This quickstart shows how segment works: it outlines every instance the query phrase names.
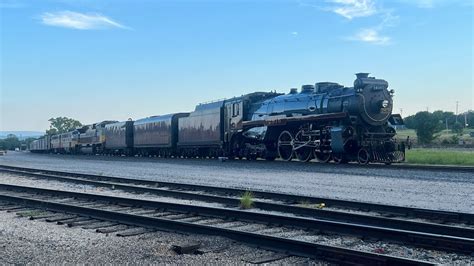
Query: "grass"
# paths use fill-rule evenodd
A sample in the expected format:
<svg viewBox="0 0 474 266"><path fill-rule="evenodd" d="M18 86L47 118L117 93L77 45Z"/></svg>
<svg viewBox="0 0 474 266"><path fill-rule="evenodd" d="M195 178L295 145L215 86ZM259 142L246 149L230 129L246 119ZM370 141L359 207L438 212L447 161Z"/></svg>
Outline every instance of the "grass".
<svg viewBox="0 0 474 266"><path fill-rule="evenodd" d="M439 136L432 142L435 144L439 144L444 140L451 140L453 136L457 136L460 140L465 140L466 142L470 142L474 140L469 134L471 133L469 132L474 132L474 129L467 128L463 130L463 134L464 135L460 136L454 133L450 130L442 130L442 131L435 134ZM411 140L416 142L417 138L416 131L412 129L402 129L404 130L399 129L395 138L402 141L406 140L407 136L409 136Z"/></svg>
<svg viewBox="0 0 474 266"><path fill-rule="evenodd" d="M306 208L321 209L325 207L326 206L325 203L321 203L315 204L317 203L311 203L307 201L303 201L299 203L298 206Z"/></svg>
<svg viewBox="0 0 474 266"><path fill-rule="evenodd" d="M425 164L448 165L453 165L474 166L474 151L470 150L466 151L455 150L437 149L412 149L406 151L406 162L416 164Z"/></svg>
<svg viewBox="0 0 474 266"><path fill-rule="evenodd" d="M242 196L240 200L240 207L243 209L249 209L253 207L254 202L253 198L253 194L251 192L247 191L242 195Z"/></svg>

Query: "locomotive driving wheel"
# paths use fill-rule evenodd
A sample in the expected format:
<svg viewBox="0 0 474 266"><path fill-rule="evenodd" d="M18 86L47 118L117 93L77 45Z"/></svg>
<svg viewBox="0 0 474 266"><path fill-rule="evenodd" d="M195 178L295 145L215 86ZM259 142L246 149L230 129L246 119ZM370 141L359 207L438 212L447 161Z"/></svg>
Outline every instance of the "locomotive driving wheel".
<svg viewBox="0 0 474 266"><path fill-rule="evenodd" d="M368 151L365 149L363 148L359 150L358 155L357 154L359 164L363 165L367 165L369 163L370 159L370 155Z"/></svg>
<svg viewBox="0 0 474 266"><path fill-rule="evenodd" d="M301 161L306 162L310 161L313 157L313 154L312 149L309 145L311 141L311 137L309 136L304 136L303 131L304 130L300 130L296 135L294 141L294 152L297 159Z"/></svg>
<svg viewBox="0 0 474 266"><path fill-rule="evenodd" d="M286 161L291 161L291 160L293 156L293 141L294 141L293 137L291 133L287 131L282 131L278 139L278 153L281 158Z"/></svg>

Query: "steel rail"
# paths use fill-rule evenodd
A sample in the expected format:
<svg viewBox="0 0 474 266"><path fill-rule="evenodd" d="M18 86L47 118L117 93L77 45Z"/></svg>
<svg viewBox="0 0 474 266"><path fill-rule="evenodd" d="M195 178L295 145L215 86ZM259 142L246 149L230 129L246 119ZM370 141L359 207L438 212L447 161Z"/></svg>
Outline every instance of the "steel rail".
<svg viewBox="0 0 474 266"><path fill-rule="evenodd" d="M474 213L466 213L418 208L379 204L326 198L280 193L270 192L258 190L251 190L252 193L255 198L262 198L286 202L291 204L306 203L323 203L328 207L333 207L346 208L355 210L370 211L385 213L390 215L405 216L417 218L440 220L444 222L452 222L474 224ZM229 188L181 183L167 182L128 178L106 176L90 174L67 172L42 169L36 169L4 165L0 165L0 171L13 170L17 170L27 172L34 172L54 175L69 176L87 179L106 181L111 181L119 183L130 183L155 187L164 187L181 190L210 192L219 194L240 196L249 190L233 188Z"/></svg>
<svg viewBox="0 0 474 266"><path fill-rule="evenodd" d="M467 238L474 238L474 229L470 228L429 223L375 216L310 208L270 202L255 201L252 207L267 211L275 211L297 215L301 215L319 219L331 220L369 225L388 228L428 233L462 237ZM68 177L56 175L36 173L10 169L6 170L0 168L0 171L7 171L11 173L30 176L40 178L54 179L60 181L118 189L129 192L140 193L146 193L169 197L217 203L229 205L234 207L239 206L240 200L236 198L171 190L166 190L150 187L145 187L133 185L126 185L125 182L110 182L98 181L73 177Z"/></svg>
<svg viewBox="0 0 474 266"><path fill-rule="evenodd" d="M327 260L327 261L344 265L435 265L429 262L393 256L361 251L291 239L248 232L225 228L214 227L209 225L202 225L193 223L139 215L96 209L89 207L79 206L36 199L22 196L6 195L0 194L0 200L6 201L49 210L63 212L85 216L96 219L118 222L124 224L168 231L176 231L192 233L223 236L255 246L262 247L271 250L288 253L293 255ZM66 195L63 192L58 194Z"/></svg>
<svg viewBox="0 0 474 266"><path fill-rule="evenodd" d="M395 163L390 165L386 165L381 163L374 163L366 165L359 165L356 163L350 163L346 164L338 164L337 167L340 168L348 168L353 167L371 169L394 169L413 170L436 171L456 172L460 172L473 173L474 171L474 166L469 166L447 165L437 165L421 164L399 163ZM323 167L332 167L337 166L334 164L328 164L317 162L313 162L318 164ZM298 161L287 162L280 161L283 163L302 163ZM77 156L82 156L80 155L74 155Z"/></svg>
<svg viewBox="0 0 474 266"><path fill-rule="evenodd" d="M0 184L0 190L7 191L34 193L39 193L72 198L78 198L106 202L111 202L135 206L146 207L158 209L164 209L181 213L196 213L212 217L221 217L235 219L240 221L267 224L276 224L294 228L309 229L338 234L389 240L395 242L410 244L414 246L467 254L471 254L474 249L474 239L433 234L371 226L332 221L282 215L267 214L248 211L211 207L196 206L165 202L144 200L84 193L54 190L3 184Z"/></svg>

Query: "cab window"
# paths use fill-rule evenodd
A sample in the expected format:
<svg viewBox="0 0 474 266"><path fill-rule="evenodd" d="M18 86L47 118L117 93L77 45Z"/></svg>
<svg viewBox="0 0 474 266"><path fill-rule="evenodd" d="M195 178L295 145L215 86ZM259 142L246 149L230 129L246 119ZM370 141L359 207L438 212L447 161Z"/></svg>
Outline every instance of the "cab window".
<svg viewBox="0 0 474 266"><path fill-rule="evenodd" d="M239 116L240 114L240 104L238 103L233 103L232 107L232 111L233 117Z"/></svg>

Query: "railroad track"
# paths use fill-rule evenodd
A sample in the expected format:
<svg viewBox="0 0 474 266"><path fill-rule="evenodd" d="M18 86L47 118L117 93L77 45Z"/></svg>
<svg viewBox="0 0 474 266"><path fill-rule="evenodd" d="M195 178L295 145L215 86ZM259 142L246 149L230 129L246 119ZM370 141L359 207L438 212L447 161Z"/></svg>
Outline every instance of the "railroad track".
<svg viewBox="0 0 474 266"><path fill-rule="evenodd" d="M154 181L148 180L97 175L18 167L0 165L0 171L40 178L112 188L137 193L148 193L162 196L219 203L237 207L240 203L239 197L249 191L256 199L254 207L262 210L283 212L316 218L334 220L380 226L385 226L400 229L464 237L474 237L474 232L470 228L443 225L449 223L474 225L474 214L387 205L308 196L269 192L256 190L248 190L181 183ZM323 202L325 207L321 209L310 208ZM379 216L359 214L365 212L376 212ZM411 221L407 218L423 219L430 222ZM356 213L340 210L358 211ZM332 207L339 211L331 210Z"/></svg>
<svg viewBox="0 0 474 266"><path fill-rule="evenodd" d="M433 247L433 241L443 244L437 248L465 253L473 247L473 240L447 236L439 236L428 234L350 224L338 222L260 213L222 208L216 208L116 197L84 193L62 191L0 184L0 209L20 210L43 209L53 212L62 212L66 214L37 214L55 221L61 221L71 226L83 226L87 228L94 228L99 232L115 232L126 235L134 232L126 231L133 227L139 227L139 233L155 230L166 230L224 236L243 242L279 252L284 252L293 255L322 259L332 262L343 264L409 265L429 265L433 263L413 259L347 248L339 246L319 243L323 236L331 236L332 234L357 235L367 238L397 238L400 242ZM412 243L412 237L422 242Z"/></svg>

